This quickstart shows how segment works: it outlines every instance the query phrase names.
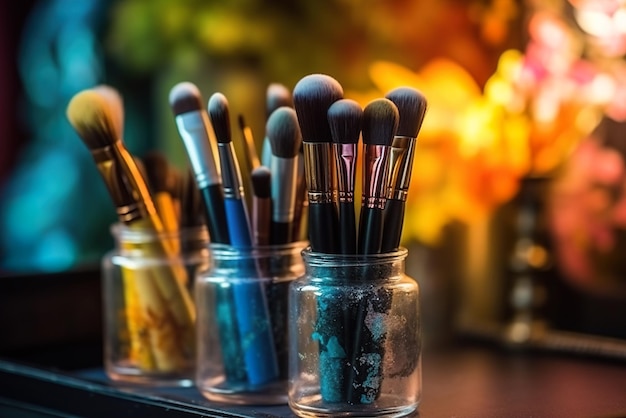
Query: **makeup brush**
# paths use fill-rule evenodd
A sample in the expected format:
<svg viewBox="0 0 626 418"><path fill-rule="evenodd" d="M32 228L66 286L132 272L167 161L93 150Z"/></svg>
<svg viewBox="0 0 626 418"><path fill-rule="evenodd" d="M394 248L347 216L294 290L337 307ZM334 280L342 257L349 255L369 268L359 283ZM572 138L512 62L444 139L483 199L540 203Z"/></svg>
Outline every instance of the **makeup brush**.
<svg viewBox="0 0 626 418"><path fill-rule="evenodd" d="M272 217L270 239L270 244L285 244L293 241L293 226L295 210L297 179L297 158L302 142L302 138L295 110L290 107L280 107L273 112L268 119L266 126L266 135L271 145L272 154L270 161L270 169L272 176L271 194L272 198Z"/></svg>
<svg viewBox="0 0 626 418"><path fill-rule="evenodd" d="M116 138L121 138L123 133L123 102L117 91L109 86L101 85L91 90L84 90L75 95L67 106L67 117L72 125L89 150L97 150L106 149L111 141L108 137L112 135ZM96 151L96 155L92 152L95 163L115 206L118 217L123 223L129 223L136 219L142 219L142 210L141 203L128 192L124 197L119 193L120 188L125 187L123 183L123 177L115 172L115 156L109 152ZM91 114L96 113L103 113L105 111L110 117L103 119ZM84 103L87 107L88 116L82 115ZM95 121L98 125L90 127Z"/></svg>
<svg viewBox="0 0 626 418"><path fill-rule="evenodd" d="M295 240L304 240L308 239L308 224L308 201L306 184L306 180L304 172L304 165L303 148L301 144L296 160L297 160L297 180L296 189L295 208L292 237L293 236Z"/></svg>
<svg viewBox="0 0 626 418"><path fill-rule="evenodd" d="M334 78L323 74L312 74L304 77L295 85L293 92L294 106L302 134L305 172L309 205L308 209L309 239L311 247L314 251L326 253L338 253L338 216L334 200L334 176L332 150L332 137L327 117L328 108L343 96L343 88Z"/></svg>
<svg viewBox="0 0 626 418"><path fill-rule="evenodd" d="M232 290L239 333L239 338L249 383L254 384L263 384L276 378L278 374L278 363L271 326L261 329L258 324L272 324L263 283L256 280L244 280L234 285ZM221 92L212 94L208 103L208 110L218 143L226 208L226 214L232 246L242 248L250 248L252 244L251 230L240 173L231 138L228 100ZM250 259L249 271L255 270L250 278L258 277L261 273L255 263Z"/></svg>
<svg viewBox="0 0 626 418"><path fill-rule="evenodd" d="M144 179L133 156L128 151L122 141L120 136L123 129L120 125L123 119L123 110L118 108L121 102L117 102L108 94L102 94L96 90L83 90L72 98L68 105L67 112L68 119L90 151L106 183L117 181L116 177L112 175L112 167L117 165L128 183L137 196L136 203L138 211L137 219L149 219L157 233L164 230Z"/></svg>
<svg viewBox="0 0 626 418"><path fill-rule="evenodd" d="M253 239L254 245L266 245L270 243L270 226L272 213L271 210L271 173L269 168L261 165L251 171L251 179L253 191L252 212L252 221Z"/></svg>
<svg viewBox="0 0 626 418"><path fill-rule="evenodd" d="M238 247L251 247L252 240L249 216L246 205L241 173L232 142L229 107L228 99L221 93L213 93L209 99L208 104L208 111L210 120L213 127L218 144L218 150L220 162L226 212L226 217L231 245Z"/></svg>
<svg viewBox="0 0 626 418"><path fill-rule="evenodd" d="M178 184L178 194L180 202L180 207L179 224L181 228L188 228L200 226L206 224L206 213L201 195L196 183L195 175L190 167L180 177Z"/></svg>
<svg viewBox="0 0 626 418"><path fill-rule="evenodd" d="M251 128L247 125L243 114L238 114L238 124L240 129L244 159L245 169L242 173L242 179L245 183L243 184L244 190L252 190L251 175L252 170L261 164L257 152ZM246 193L246 203L250 211L252 204L252 193Z"/></svg>
<svg viewBox="0 0 626 418"><path fill-rule="evenodd" d="M383 231L383 219L388 181L388 162L391 143L397 131L399 115L397 107L389 99L379 98L368 103L363 111L362 135L363 141L363 188L359 229L359 254L377 254L381 250ZM348 382L347 386L347 398L349 402L362 403L372 403L380 392L380 385L382 378L380 362L373 360L367 363L359 362L360 358L366 357L374 359L383 358L384 349L385 328L378 329L374 333L365 320L371 314L386 314L391 302L391 295L381 291L375 304L365 299L360 299L353 321L353 334Z"/></svg>
<svg viewBox="0 0 626 418"><path fill-rule="evenodd" d="M123 130L123 102L118 92L110 86L102 85L94 89L84 90L76 94L69 103L67 109L67 117L91 153L102 175L110 190L121 190L122 185L117 183L123 183L135 200L132 212L116 204L117 208L125 211L122 221L129 223L136 220L143 220L145 225L151 228L157 233L163 232L164 228L145 180L138 165L138 160L127 149L121 138ZM166 254L172 253L170 248ZM119 194L113 193L114 198Z"/></svg>
<svg viewBox="0 0 626 418"><path fill-rule="evenodd" d="M140 173L134 158L128 151L120 136L123 111L120 100L112 100L112 96L97 90L83 90L72 97L67 108L67 116L70 122L89 150L109 190L117 208L118 218L129 227L154 231L157 235L164 232L164 228L144 179ZM185 287L186 275L183 266L175 264L156 267L150 272L155 284L144 295L142 302L147 310L151 310L157 320L164 320L163 329L152 327L148 330L156 340L163 338L162 331L181 333L182 349L193 346L193 328L195 320L195 311L189 292ZM176 256L175 249L168 240L158 240L144 249L157 257L169 258ZM170 358L187 358L190 353L180 352L170 352ZM164 354L162 366L169 369L173 365ZM162 299L168 301L167 306L161 304ZM176 347L168 345L168 349L174 350ZM141 284L147 287L150 281Z"/></svg>
<svg viewBox="0 0 626 418"><path fill-rule="evenodd" d="M251 128L246 124L244 116L240 113L238 116L238 123L244 142L244 146L245 156L249 172L251 172L261 164L257 153L255 144L254 139Z"/></svg>
<svg viewBox="0 0 626 418"><path fill-rule="evenodd" d="M211 142L212 130L208 115L204 107L202 96L197 86L189 82L182 82L177 84L170 90L169 103L174 114L178 131L183 141L189 162L194 174L196 184L201 194L203 203L205 207L206 220L211 242L229 244L230 240L226 220L223 188L216 148Z"/></svg>
<svg viewBox="0 0 626 418"><path fill-rule="evenodd" d="M243 377L250 383L263 383L275 376L272 365L276 362L273 357L273 341L268 332L262 331L256 337L254 324L269 322L264 290L257 280L244 280L218 290L216 300L221 349L224 354L228 380L238 381ZM251 229L242 184L242 179L231 136L229 103L222 93L213 93L207 103L208 114L216 137L224 196L225 218L231 245L236 248L250 248L252 244ZM257 277L258 273L253 262L243 265L238 269L244 277Z"/></svg>
<svg viewBox="0 0 626 418"><path fill-rule="evenodd" d="M397 132L392 142L389 163L389 175L390 183L388 188L384 219L384 232L381 252L394 251L399 247L400 243L405 212L405 207L411 176L417 137L424 119L427 107L427 102L423 94L414 88L406 87L399 87L388 92L385 97L394 102L399 112L399 123Z"/></svg>
<svg viewBox="0 0 626 418"><path fill-rule="evenodd" d="M178 217L172 196L170 192L173 188L171 181L173 180L170 176L169 163L164 155L157 151L149 151L142 159L138 159L137 163L143 167L143 173L155 205L158 214L163 223L164 229L167 233L167 239L171 242L177 255L181 250L180 240L178 235L179 231L179 221Z"/></svg>
<svg viewBox="0 0 626 418"><path fill-rule="evenodd" d="M150 151L144 156L142 160L149 188L159 215L163 222L165 229L169 232L179 231L178 218L173 198L171 192L175 187L172 183L175 179L170 174L170 165L166 158L161 152L155 151Z"/></svg>
<svg viewBox="0 0 626 418"><path fill-rule="evenodd" d="M169 179L168 184L169 188L168 191L172 199L177 219L180 227L181 215L181 197L182 188L181 183L183 180L183 176L179 169L172 164L169 165L168 176ZM206 223L202 218L202 224L205 225ZM200 202L201 206L203 204Z"/></svg>
<svg viewBox="0 0 626 418"><path fill-rule="evenodd" d="M280 107L286 106L289 107L293 107L293 100L291 92L286 86L280 83L270 83L266 90L266 121L273 112ZM265 137L262 146L261 164L270 167L271 150L271 146L267 137Z"/></svg>
<svg viewBox="0 0 626 418"><path fill-rule="evenodd" d="M386 202L388 179L388 168L390 147L398 128L399 114L397 107L390 99L380 98L372 101L364 108L362 132L363 144L363 186L358 238L358 252L362 254L375 254L381 251L383 231L383 212Z"/></svg>
<svg viewBox="0 0 626 418"><path fill-rule="evenodd" d="M337 210L334 199L334 179L335 175L331 132L327 116L328 110L333 103L343 98L343 89L339 82L330 76L322 74L311 74L302 78L295 86L293 92L294 107L301 130L303 142L303 154L308 206L307 210L309 243L312 251L323 253L338 253L339 247ZM316 330L315 336L319 343L319 371L321 395L325 402L344 402L346 398L345 379L347 372L347 354L352 346L345 338L350 323L337 319L346 316L345 296L331 286L324 286L318 295Z"/></svg>
<svg viewBox="0 0 626 418"><path fill-rule="evenodd" d="M333 142L337 182L340 233L339 235L340 243L339 247L342 254L356 254L357 244L354 199L354 192L356 172L356 164L358 152L357 146L361 132L363 111L361 107L356 101L348 99L341 99L332 104L328 110L328 118Z"/></svg>

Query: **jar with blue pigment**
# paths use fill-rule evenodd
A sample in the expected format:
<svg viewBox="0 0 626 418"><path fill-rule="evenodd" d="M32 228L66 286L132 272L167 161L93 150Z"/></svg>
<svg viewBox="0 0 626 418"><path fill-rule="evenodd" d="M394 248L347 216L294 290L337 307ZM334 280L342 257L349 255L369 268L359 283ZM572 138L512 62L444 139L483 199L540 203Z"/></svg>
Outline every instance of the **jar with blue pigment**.
<svg viewBox="0 0 626 418"><path fill-rule="evenodd" d="M209 244L210 258L209 268L197 276L195 295L197 311L197 351L196 386L202 395L212 401L234 404L261 405L287 404L288 353L288 296L290 283L305 273L301 253L307 242L294 242L289 244L258 246L247 248L236 248L227 245Z"/></svg>
<svg viewBox="0 0 626 418"><path fill-rule="evenodd" d="M307 249L302 252L306 273L290 285L289 330L289 404L294 413L301 417L338 416L378 416L393 417L406 416L416 412L420 402L422 388L421 377L421 336L419 290L417 282L405 274L405 260L409 252L403 248L393 252L368 255L345 255L318 253Z"/></svg>

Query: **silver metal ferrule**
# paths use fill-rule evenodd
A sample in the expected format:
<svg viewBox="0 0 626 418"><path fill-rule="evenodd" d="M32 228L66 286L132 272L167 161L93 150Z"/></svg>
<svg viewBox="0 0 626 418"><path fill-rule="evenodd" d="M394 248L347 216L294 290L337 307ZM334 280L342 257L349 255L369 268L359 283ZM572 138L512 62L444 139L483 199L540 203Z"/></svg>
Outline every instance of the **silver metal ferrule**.
<svg viewBox="0 0 626 418"><path fill-rule="evenodd" d="M333 154L332 143L319 143L303 142L303 149L305 177L308 193L308 200L310 204L325 203L330 203L334 202L334 185Z"/></svg>
<svg viewBox="0 0 626 418"><path fill-rule="evenodd" d="M357 144L351 144L333 143L335 164L337 168L337 181L338 201L341 203L352 203L354 200L354 193L356 172Z"/></svg>
<svg viewBox="0 0 626 418"><path fill-rule="evenodd" d="M386 201L388 182L388 178L390 147L382 145L364 145L364 157L362 205L369 208L375 208L384 209Z"/></svg>
<svg viewBox="0 0 626 418"><path fill-rule="evenodd" d="M405 201L407 196L412 170L414 150L415 150L416 138L404 136L396 136L393 140L391 147L389 159L389 181L387 194L387 198L392 199Z"/></svg>
<svg viewBox="0 0 626 418"><path fill-rule="evenodd" d="M200 111L193 111L179 115L175 118L178 130L185 146L190 165L194 174L199 188L202 189L208 186L222 183L219 164L216 160L215 151L211 144L209 136L210 123L207 113Z"/></svg>
<svg viewBox="0 0 626 418"><path fill-rule="evenodd" d="M221 168L222 170L222 182L224 194L224 198L229 199L242 199L244 194L241 174L238 163L235 157L234 148L232 142L226 143L218 143L218 150Z"/></svg>
<svg viewBox="0 0 626 418"><path fill-rule="evenodd" d="M277 222L289 222L293 221L295 214L295 201L297 178L297 156L294 158L283 158L273 155L270 157L271 183L272 215L272 219Z"/></svg>

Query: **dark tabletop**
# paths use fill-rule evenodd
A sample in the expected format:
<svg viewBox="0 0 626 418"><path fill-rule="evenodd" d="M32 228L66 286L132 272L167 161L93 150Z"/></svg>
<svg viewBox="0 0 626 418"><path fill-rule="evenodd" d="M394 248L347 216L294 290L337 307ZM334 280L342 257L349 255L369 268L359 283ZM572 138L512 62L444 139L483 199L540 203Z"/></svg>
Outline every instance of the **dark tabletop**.
<svg viewBox="0 0 626 418"><path fill-rule="evenodd" d="M423 359L423 400L419 410L420 418L459 417L473 418L560 417L607 418L626 417L626 363L622 360L545 351L511 349L478 341L456 340L443 346L426 347ZM96 368L67 372L52 371L4 360L0 365L0 416L17 417L85 416L94 417L178 417L220 416L225 417L293 417L287 406L251 407L215 404L206 400L193 388L145 390L114 387L107 381L101 369ZM29 410L29 414L19 415L18 411Z"/></svg>

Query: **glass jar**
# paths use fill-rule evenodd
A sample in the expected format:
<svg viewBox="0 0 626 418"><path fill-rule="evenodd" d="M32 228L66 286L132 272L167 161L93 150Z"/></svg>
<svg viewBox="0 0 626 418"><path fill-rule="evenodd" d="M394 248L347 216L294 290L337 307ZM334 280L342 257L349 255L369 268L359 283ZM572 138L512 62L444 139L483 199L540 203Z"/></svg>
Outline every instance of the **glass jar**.
<svg viewBox="0 0 626 418"><path fill-rule="evenodd" d="M307 248L303 253L306 274L290 286L289 331L289 405L296 414L303 417L324 416L386 416L393 417L409 415L417 410L421 396L421 326L418 283L405 274L405 260L409 252L403 248L394 252L370 255L340 255L316 253Z"/></svg>
<svg viewBox="0 0 626 418"><path fill-rule="evenodd" d="M304 273L301 251L307 245L304 241L289 244L272 246L260 246L248 249L237 249L230 246L215 244L209 246L211 262L209 268L197 278L196 291L198 350L196 386L208 400L238 404L287 404L288 350L288 294L289 284Z"/></svg>
<svg viewBox="0 0 626 418"><path fill-rule="evenodd" d="M197 271L205 268L208 264L208 233L205 227L194 227L174 233L158 233L140 226L117 223L110 227L116 247L104 256L102 262L104 337L104 363L106 375L114 381L161 386L192 386L195 366L195 310L192 291Z"/></svg>

